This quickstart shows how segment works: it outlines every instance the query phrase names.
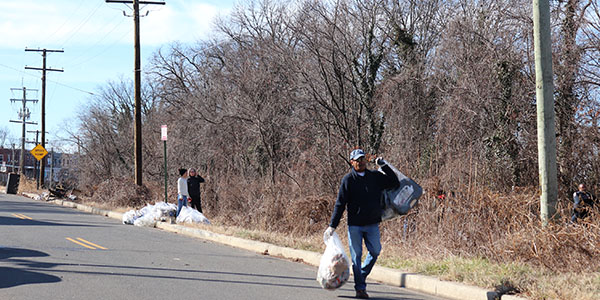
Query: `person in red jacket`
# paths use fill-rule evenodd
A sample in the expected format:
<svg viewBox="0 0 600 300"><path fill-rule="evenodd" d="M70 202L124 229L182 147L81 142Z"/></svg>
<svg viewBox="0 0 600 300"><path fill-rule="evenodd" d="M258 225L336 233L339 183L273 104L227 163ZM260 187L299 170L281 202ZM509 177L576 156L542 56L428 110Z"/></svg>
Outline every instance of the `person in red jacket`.
<svg viewBox="0 0 600 300"><path fill-rule="evenodd" d="M350 157L352 168L349 173L343 176L331 220L325 235L331 235L338 226L343 213L347 208L348 232L349 243L355 284L356 297L362 299L368 299L369 297L366 291L366 279L373 267L381 250L379 224L381 220L382 209L380 201L383 189L396 188L401 184L393 171L382 158L376 158L376 164L382 168L384 173L374 170L367 169L367 162L364 151L360 148L351 152ZM361 264L363 239L368 251L365 261Z"/></svg>

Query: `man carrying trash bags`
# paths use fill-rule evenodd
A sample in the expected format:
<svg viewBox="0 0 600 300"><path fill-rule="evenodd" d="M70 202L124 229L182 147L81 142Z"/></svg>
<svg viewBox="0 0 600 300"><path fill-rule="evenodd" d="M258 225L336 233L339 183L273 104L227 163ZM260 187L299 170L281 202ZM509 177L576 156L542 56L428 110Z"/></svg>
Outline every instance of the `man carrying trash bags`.
<svg viewBox="0 0 600 300"><path fill-rule="evenodd" d="M370 273L381 251L379 224L382 220L382 215L389 204L395 207L394 216L407 213L398 209L406 210L413 206L422 192L421 187L399 172L380 157L374 161L380 170L367 170L367 161L363 149L355 149L350 154L351 170L342 179L330 223L324 234L324 238L327 248L322 258L317 279L325 289L335 289L339 287L348 279L348 275L336 270L342 269L344 258L347 259L335 230L339 224L343 213L347 208L348 238L355 284L356 298L369 299L366 289L366 278ZM361 263L363 239L368 252L365 261ZM391 199L388 201L382 202L382 197ZM329 276L329 281L322 278ZM391 196L389 191L395 191ZM404 198L398 203L400 197ZM331 275L337 271L336 276Z"/></svg>

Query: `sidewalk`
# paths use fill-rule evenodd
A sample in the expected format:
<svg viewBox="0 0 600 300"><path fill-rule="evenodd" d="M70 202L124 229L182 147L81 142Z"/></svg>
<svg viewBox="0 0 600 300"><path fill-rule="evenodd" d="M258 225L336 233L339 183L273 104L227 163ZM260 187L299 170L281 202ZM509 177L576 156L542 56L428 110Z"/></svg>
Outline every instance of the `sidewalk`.
<svg viewBox="0 0 600 300"><path fill-rule="evenodd" d="M526 298L512 295L499 295L494 291L489 291L485 289L454 282L444 281L431 277L383 267L375 266L368 279L390 285L410 289L441 297L459 300L526 300ZM255 252L302 262L318 267L322 254L314 252L283 247L261 242L234 237L194 228L162 222L158 222L156 228L188 236L207 240ZM122 213L105 210L64 200L50 200L53 204L74 208L79 210L112 218L122 220ZM26 197L35 198L36 194L23 193Z"/></svg>

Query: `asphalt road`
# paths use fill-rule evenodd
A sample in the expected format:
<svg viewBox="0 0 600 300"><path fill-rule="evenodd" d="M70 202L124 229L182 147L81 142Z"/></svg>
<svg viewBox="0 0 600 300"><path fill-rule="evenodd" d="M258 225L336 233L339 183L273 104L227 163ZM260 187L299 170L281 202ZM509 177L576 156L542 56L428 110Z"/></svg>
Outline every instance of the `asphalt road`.
<svg viewBox="0 0 600 300"><path fill-rule="evenodd" d="M156 229L122 225L120 221L14 195L0 194L0 299L233 299L330 299L353 298L354 294L352 282L333 292L323 290L316 281L316 267L262 255L214 243L166 232ZM411 292L405 289L370 283L367 289L372 299L434 300L441 299Z"/></svg>

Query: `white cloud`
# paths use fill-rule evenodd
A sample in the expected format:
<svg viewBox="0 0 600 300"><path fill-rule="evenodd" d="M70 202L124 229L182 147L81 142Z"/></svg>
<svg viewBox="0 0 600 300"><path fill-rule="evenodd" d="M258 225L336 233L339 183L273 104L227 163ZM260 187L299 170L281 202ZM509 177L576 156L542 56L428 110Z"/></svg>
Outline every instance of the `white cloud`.
<svg viewBox="0 0 600 300"><path fill-rule="evenodd" d="M184 43L197 41L199 39L206 38L210 33L213 20L219 12L219 8L209 4L194 4L178 3L179 5L166 6L158 10L151 10L148 16L142 19L141 34L141 38L143 38L143 43L158 45L175 41L185 42Z"/></svg>
<svg viewBox="0 0 600 300"><path fill-rule="evenodd" d="M67 48L73 45L103 45L117 43L129 43L133 38L133 22L131 18L123 16L122 10L131 15L131 11L126 5L115 3L106 3L102 0L81 0L77 2L64 0L47 1L43 0L23 0L21 1L0 2L0 38L3 42L0 48L13 48L22 49L26 47L34 48L41 47ZM223 13L225 8L199 1L181 0L168 0L166 5L153 5L143 6L142 14L149 10L149 15L141 18L141 24L140 28L142 43L148 45L158 45L174 41L193 42L208 36L211 30L212 21L219 13Z"/></svg>

